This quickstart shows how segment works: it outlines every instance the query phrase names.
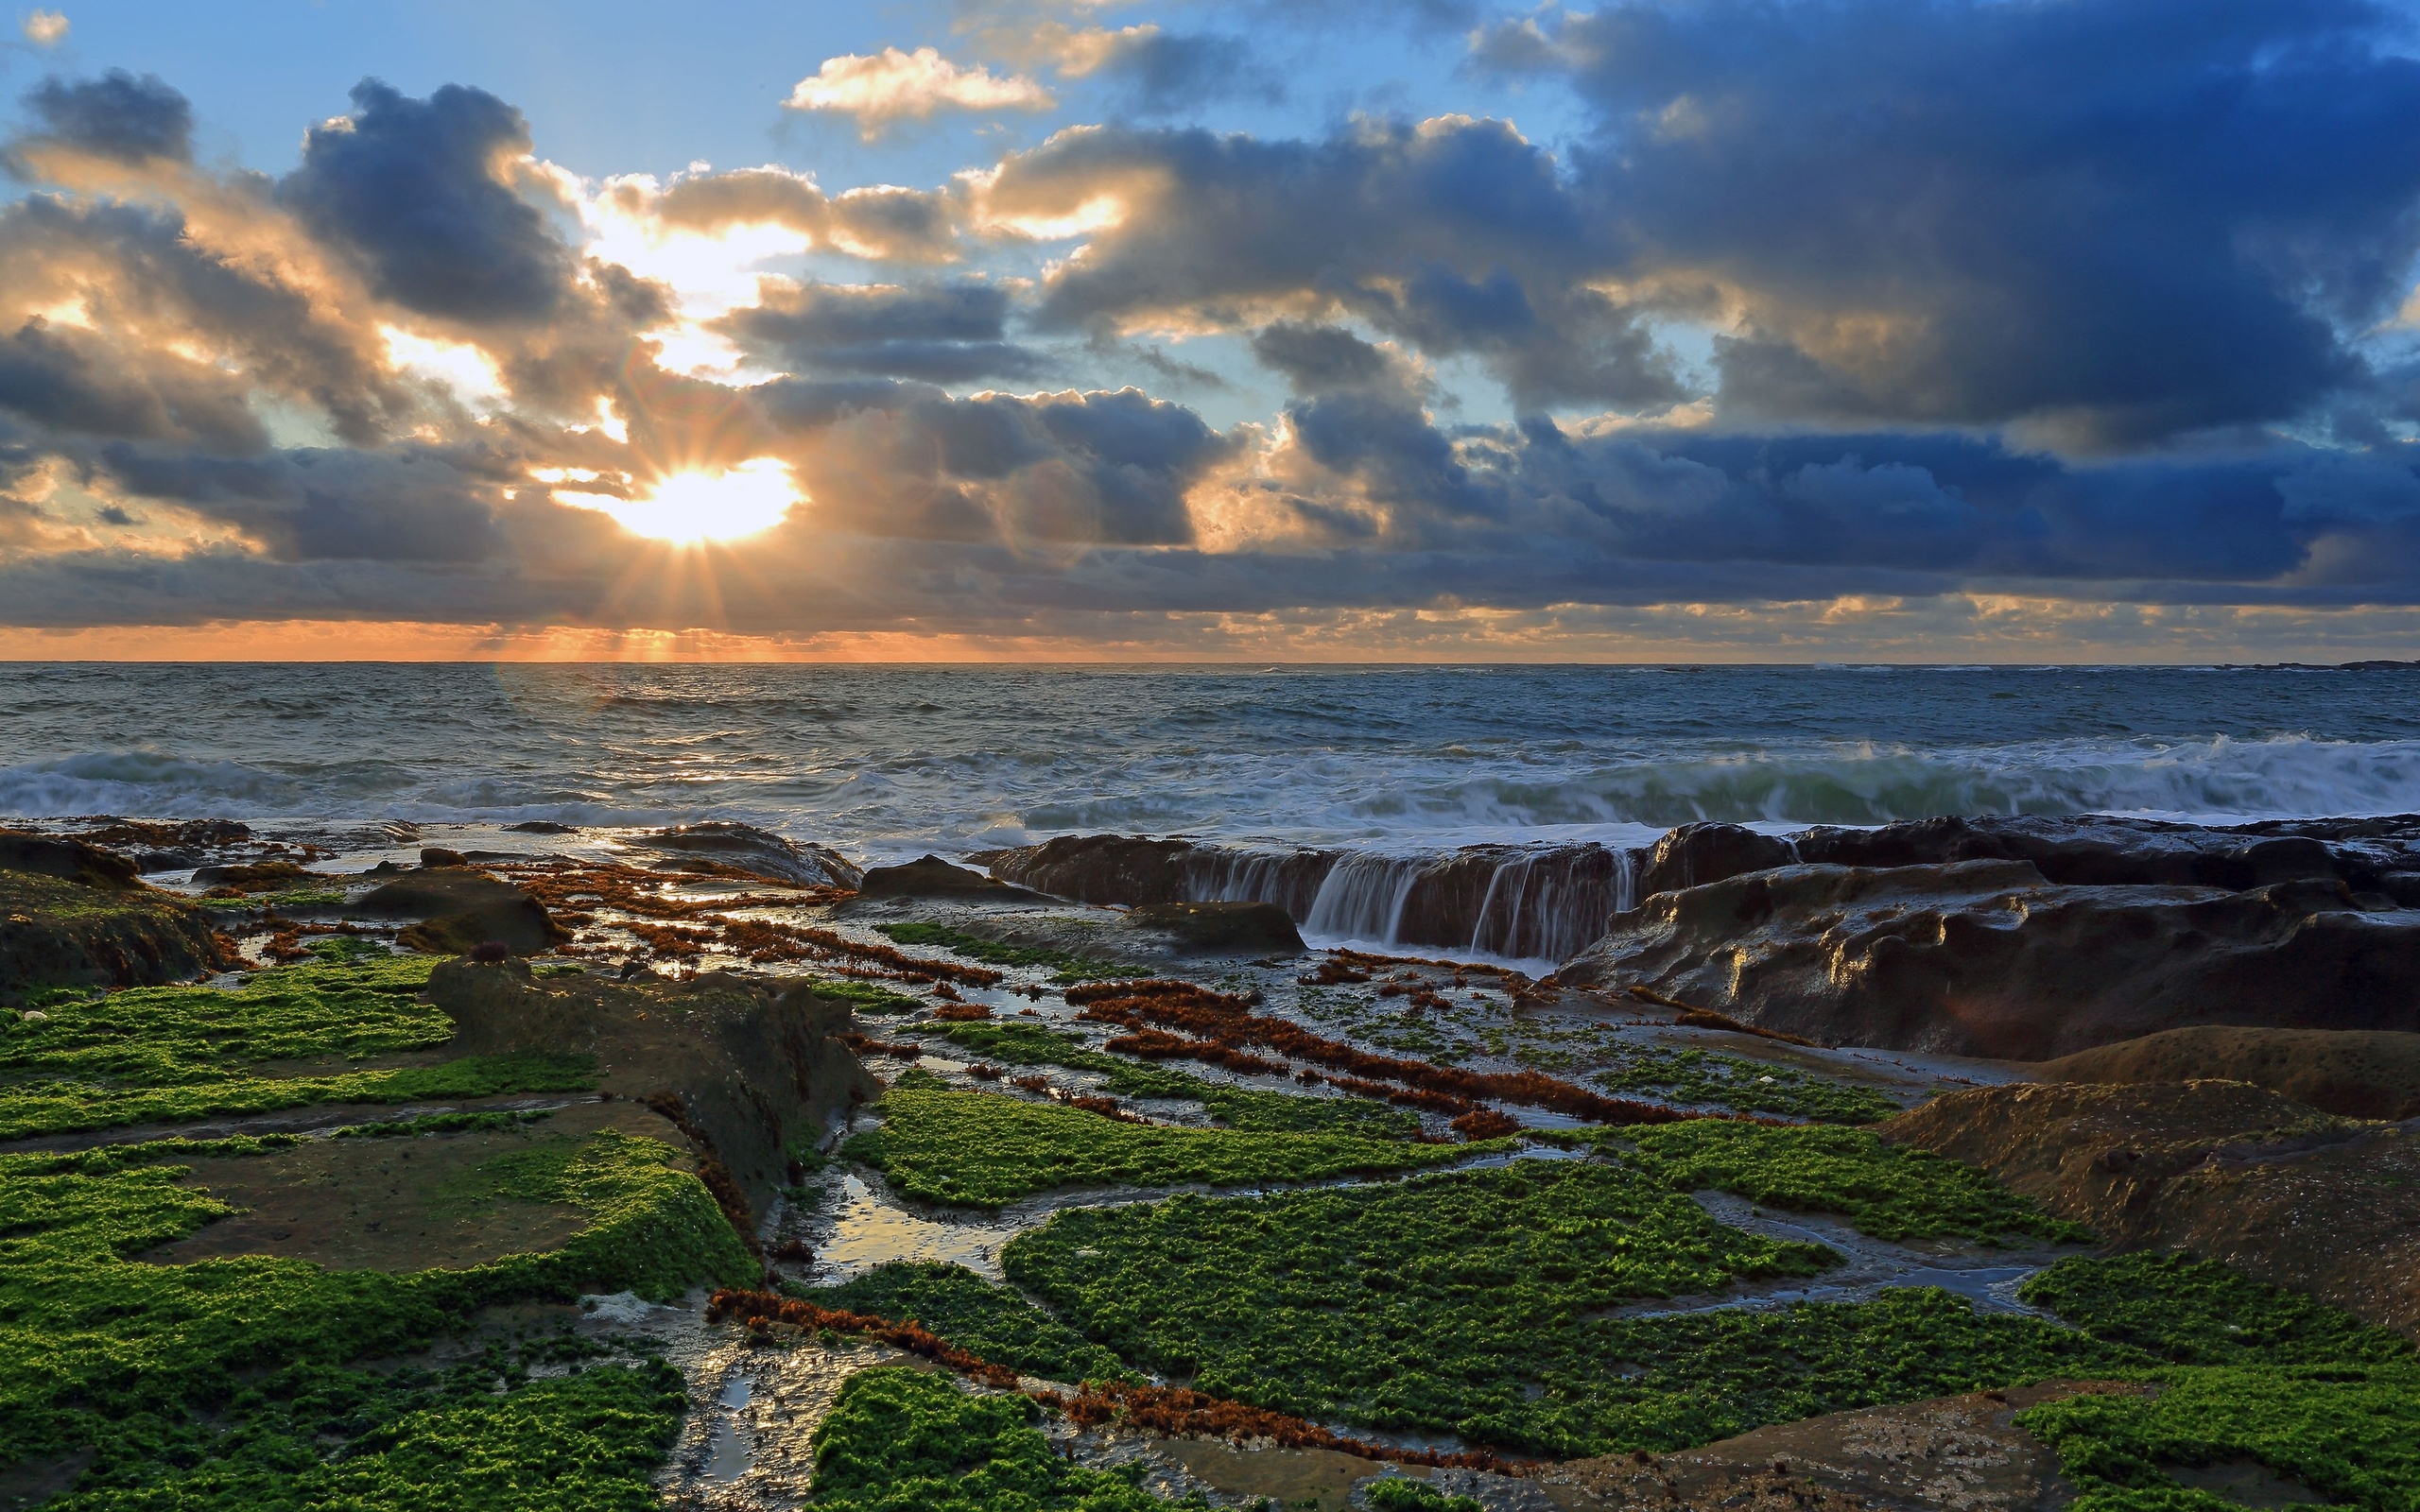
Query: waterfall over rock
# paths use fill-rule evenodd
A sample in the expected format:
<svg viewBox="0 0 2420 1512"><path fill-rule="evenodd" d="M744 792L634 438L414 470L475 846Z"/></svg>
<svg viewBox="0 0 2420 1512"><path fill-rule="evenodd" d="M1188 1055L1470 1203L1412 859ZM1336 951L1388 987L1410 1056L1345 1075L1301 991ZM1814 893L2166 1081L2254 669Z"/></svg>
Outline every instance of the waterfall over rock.
<svg viewBox="0 0 2420 1512"><path fill-rule="evenodd" d="M1269 850L1113 836L1081 836L982 855L995 877L1085 902L1136 905L1171 901L1274 902L1314 939L1349 940L1374 946L1440 948L1522 959L1562 960L1601 936L1610 913L1634 904L1639 859L1628 850L1593 843L1544 847L1483 846L1409 855L1359 850Z"/></svg>

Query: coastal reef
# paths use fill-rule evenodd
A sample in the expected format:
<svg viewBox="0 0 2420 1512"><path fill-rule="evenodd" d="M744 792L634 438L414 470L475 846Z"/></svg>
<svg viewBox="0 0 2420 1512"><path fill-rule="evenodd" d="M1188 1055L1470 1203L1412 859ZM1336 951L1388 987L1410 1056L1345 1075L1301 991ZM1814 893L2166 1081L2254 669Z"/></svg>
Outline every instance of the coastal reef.
<svg viewBox="0 0 2420 1512"><path fill-rule="evenodd" d="M28 981L0 1014L0 1505L102 1509L492 1507L1001 1512L1919 1508L2210 1512L2247 1505L2420 1508L2420 1178L2403 885L2413 830L2382 823L2236 835L2181 826L1985 820L1790 835L1691 824L1650 847L1478 848L1426 859L1249 853L1153 837L1071 837L1017 851L871 867L745 825L259 833L114 819L0 848L28 920L54 930L112 901L191 929L192 956ZM1419 954L1406 937L1460 932L1563 953Z"/></svg>
<svg viewBox="0 0 2420 1512"><path fill-rule="evenodd" d="M0 830L0 1005L16 1005L45 989L135 987L185 980L232 964L233 952L203 911L180 897L143 885L132 862L81 841Z"/></svg>

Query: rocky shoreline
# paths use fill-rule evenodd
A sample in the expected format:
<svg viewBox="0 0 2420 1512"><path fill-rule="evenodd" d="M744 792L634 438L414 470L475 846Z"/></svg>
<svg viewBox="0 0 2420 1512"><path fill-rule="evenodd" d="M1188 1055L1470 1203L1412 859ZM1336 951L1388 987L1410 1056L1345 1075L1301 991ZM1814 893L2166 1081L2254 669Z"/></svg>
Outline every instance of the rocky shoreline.
<svg viewBox="0 0 2420 1512"><path fill-rule="evenodd" d="M2218 828L2089 817L1937 819L1858 831L1682 825L1650 847L1485 847L1409 859L1106 835L880 867L734 823L653 831L78 820L0 833L0 1164L19 1189L153 1216L81 1263L112 1288L217 1286L216 1266L275 1263L291 1283L437 1300L210 1337L315 1361L295 1389L379 1394L354 1362L383 1351L463 1383L449 1424L492 1394L678 1391L634 1416L618 1503L717 1509L920 1504L904 1447L931 1433L981 1450L949 1506L1591 1508L1687 1505L2030 1508L2177 1487L2399 1506L2420 1466L2290 1428L2226 1445L2251 1470L2203 1478L2160 1393L2217 1393L2195 1444L2270 1419L2278 1368L2329 1371L2330 1413L2388 1443L2420 1414L2420 819L2347 819ZM216 1387L205 1349L186 1395L131 1396L95 1382L0 1410L0 1505L195 1482L155 1441L266 1430ZM378 1430L330 1420L302 1477L417 1476ZM0 1298L31 1307L78 1229L28 1209ZM195 1350L199 1334L89 1315L118 1349ZM575 1367L559 1379L493 1363L542 1334ZM2098 1469L2120 1419L2150 1456L2129 1481Z"/></svg>

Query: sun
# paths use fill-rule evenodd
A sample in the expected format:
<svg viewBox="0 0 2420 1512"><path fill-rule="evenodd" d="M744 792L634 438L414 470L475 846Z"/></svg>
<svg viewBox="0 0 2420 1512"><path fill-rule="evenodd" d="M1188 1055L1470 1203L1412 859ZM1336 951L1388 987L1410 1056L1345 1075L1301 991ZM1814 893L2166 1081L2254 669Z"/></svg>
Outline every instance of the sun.
<svg viewBox="0 0 2420 1512"><path fill-rule="evenodd" d="M802 498L786 464L772 458L755 458L721 472L689 471L668 473L645 493L628 500L592 493L558 491L559 500L605 512L632 534L679 544L727 541L757 534L780 524L790 507Z"/></svg>

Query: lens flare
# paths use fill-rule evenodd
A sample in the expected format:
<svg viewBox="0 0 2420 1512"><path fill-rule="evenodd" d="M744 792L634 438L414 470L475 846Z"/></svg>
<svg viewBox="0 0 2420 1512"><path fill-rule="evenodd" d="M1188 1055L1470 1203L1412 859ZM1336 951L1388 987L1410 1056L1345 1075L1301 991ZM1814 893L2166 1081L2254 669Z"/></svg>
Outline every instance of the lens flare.
<svg viewBox="0 0 2420 1512"><path fill-rule="evenodd" d="M681 544L725 541L757 534L780 524L790 507L802 499L786 464L771 458L755 458L720 472L691 471L668 473L645 493L632 499L557 490L558 501L604 512L636 535Z"/></svg>

